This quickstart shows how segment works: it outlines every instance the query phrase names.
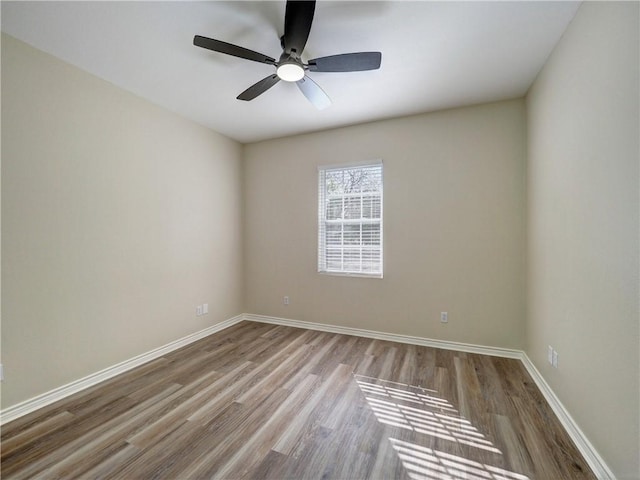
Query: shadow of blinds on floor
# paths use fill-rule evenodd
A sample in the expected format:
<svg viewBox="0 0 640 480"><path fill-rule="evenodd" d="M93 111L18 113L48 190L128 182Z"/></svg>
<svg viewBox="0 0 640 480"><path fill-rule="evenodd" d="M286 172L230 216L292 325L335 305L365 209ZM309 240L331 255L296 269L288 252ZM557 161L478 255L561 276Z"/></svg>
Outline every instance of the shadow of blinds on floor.
<svg viewBox="0 0 640 480"><path fill-rule="evenodd" d="M494 455L502 455L501 451L467 419L462 416L447 400L437 396L438 391L363 376L355 375L356 381L366 400L379 422L394 427L475 448ZM463 457L423 446L416 443L389 437L391 443L411 479L418 480L531 480L525 475L507 470L483 461Z"/></svg>

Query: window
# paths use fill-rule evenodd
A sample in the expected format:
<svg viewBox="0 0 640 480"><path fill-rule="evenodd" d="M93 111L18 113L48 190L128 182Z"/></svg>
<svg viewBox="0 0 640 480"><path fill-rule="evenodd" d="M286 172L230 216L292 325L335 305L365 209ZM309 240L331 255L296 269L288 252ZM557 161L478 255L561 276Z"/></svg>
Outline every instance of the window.
<svg viewBox="0 0 640 480"><path fill-rule="evenodd" d="M319 214L318 271L324 273L382 277L383 270L382 199L383 192L382 177L382 161L360 165L319 167Z"/></svg>

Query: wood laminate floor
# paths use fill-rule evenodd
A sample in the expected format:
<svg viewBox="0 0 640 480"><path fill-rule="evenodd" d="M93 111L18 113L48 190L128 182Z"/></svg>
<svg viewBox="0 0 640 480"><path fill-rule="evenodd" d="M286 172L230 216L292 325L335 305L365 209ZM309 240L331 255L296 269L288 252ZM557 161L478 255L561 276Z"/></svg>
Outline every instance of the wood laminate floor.
<svg viewBox="0 0 640 480"><path fill-rule="evenodd" d="M259 323L243 322L61 401L12 422L2 427L2 478L60 478L177 479L218 478L327 479L526 480L595 479L587 465L519 361Z"/></svg>

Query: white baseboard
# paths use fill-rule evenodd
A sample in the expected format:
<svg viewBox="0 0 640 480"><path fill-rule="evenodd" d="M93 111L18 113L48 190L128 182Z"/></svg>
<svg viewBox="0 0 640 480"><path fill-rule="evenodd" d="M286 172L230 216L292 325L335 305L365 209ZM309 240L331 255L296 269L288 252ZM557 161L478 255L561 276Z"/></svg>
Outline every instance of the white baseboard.
<svg viewBox="0 0 640 480"><path fill-rule="evenodd" d="M594 473L599 480L615 480L615 475L610 469L572 417L525 352L522 352L522 356L521 361L554 412L568 434L574 442L579 450Z"/></svg>
<svg viewBox="0 0 640 480"><path fill-rule="evenodd" d="M590 442L531 361L524 351L429 339L360 329L316 323L252 314L244 314L244 320L315 330L365 337L423 346L516 359L521 361L567 432L599 480L615 480L615 476Z"/></svg>
<svg viewBox="0 0 640 480"><path fill-rule="evenodd" d="M410 336L377 331L368 330L295 320L261 315L249 314L245 314L244 319L250 321L260 322L313 330L377 339L401 343L417 345L469 353L475 353L500 357L520 359L522 356L522 351L518 350L484 346L463 343L429 339L421 337Z"/></svg>
<svg viewBox="0 0 640 480"><path fill-rule="evenodd" d="M615 480L615 476L609 468L531 361L524 351L519 350L460 343L368 330L252 314L242 314L115 365L0 411L0 425L4 424L34 411L164 355L212 334L227 328L244 320L314 330L357 336L436 348L516 359L520 360L542 393L563 426L599 480Z"/></svg>
<svg viewBox="0 0 640 480"><path fill-rule="evenodd" d="M0 411L0 425L7 423L31 412L60 400L141 365L203 338L207 336L227 328L244 320L244 316L241 314L209 327L132 358L70 383L12 406Z"/></svg>

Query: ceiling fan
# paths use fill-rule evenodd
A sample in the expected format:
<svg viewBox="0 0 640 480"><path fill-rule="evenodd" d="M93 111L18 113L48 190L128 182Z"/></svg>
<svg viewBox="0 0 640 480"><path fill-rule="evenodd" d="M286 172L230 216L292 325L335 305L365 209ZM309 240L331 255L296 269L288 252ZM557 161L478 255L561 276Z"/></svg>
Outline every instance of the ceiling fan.
<svg viewBox="0 0 640 480"><path fill-rule="evenodd" d="M333 55L312 59L305 63L301 59L311 28L315 9L315 1L306 1L290 0L286 2L284 29L284 34L280 39L283 52L278 60L257 52L226 42L196 35L193 42L195 46L253 61L272 65L276 68L276 72L255 83L240 94L236 99L248 101L252 100L266 91L280 81L295 82L307 99L319 110L331 106L331 101L324 91L308 76L305 72L350 72L380 69L381 59L381 52L361 52Z"/></svg>

